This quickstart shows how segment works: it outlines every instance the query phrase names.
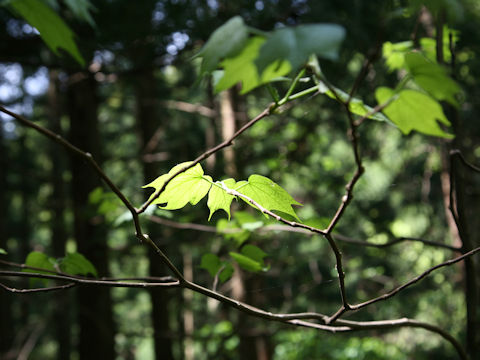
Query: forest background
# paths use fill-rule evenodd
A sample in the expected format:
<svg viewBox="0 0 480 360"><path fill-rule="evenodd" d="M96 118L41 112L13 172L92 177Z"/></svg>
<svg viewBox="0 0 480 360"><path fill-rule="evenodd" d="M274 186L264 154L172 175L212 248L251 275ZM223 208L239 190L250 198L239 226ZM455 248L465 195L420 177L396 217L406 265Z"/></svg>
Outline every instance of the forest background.
<svg viewBox="0 0 480 360"><path fill-rule="evenodd" d="M480 6L477 1L304 1L300 0L228 1L63 1L11 0L0 5L0 115L0 357L7 359L426 359L474 358L480 350L480 286L477 251L480 245L479 199L480 127L477 122L480 29ZM239 15L253 35L263 36L277 29L315 23L338 24L341 34L333 55L319 50L319 68L305 59L279 80L248 91L234 80L219 91L218 72L201 77L226 63L206 69L206 60L237 55L226 51L239 32L230 33L213 52L199 52L217 28ZM253 173L272 179L304 206L270 207L253 209L239 193L229 216L224 210L209 214L207 200L172 211L147 206L135 220L119 194L140 208L153 192L142 188L177 165L201 157L203 171L214 179L249 179ZM380 87L419 89L420 81L409 83L407 63L419 52L430 62L426 73L435 86L429 89L452 125L421 125L431 108L417 99L395 111L377 95ZM65 21L42 28L41 12L22 12L22 6L40 3ZM383 117L382 111L393 119L404 109L414 124L406 127ZM352 109L354 96L373 108ZM258 209L278 213L285 222L260 213ZM312 93L307 81L318 81ZM63 50L46 41L53 38ZM373 298L378 300L353 310Z"/></svg>

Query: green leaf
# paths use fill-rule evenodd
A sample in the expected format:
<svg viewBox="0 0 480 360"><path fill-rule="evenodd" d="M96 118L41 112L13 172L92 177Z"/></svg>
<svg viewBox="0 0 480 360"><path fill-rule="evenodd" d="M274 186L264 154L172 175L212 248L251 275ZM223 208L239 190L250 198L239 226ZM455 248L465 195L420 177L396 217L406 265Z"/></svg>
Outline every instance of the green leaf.
<svg viewBox="0 0 480 360"><path fill-rule="evenodd" d="M215 211L220 210L224 210L228 215L228 219L230 219L230 209L231 203L235 196L227 194L219 185L214 184L211 188L209 192L207 204L210 210L210 214L208 220L210 220ZM231 178L223 181L223 184L228 188L233 189L235 185L235 180Z"/></svg>
<svg viewBox="0 0 480 360"><path fill-rule="evenodd" d="M338 88L333 86L330 87L336 92L331 91L322 81L319 86L319 90L320 92L337 101L341 100L342 102L346 102L350 98L349 94ZM353 97L350 101L349 106L349 110L354 114L362 116L372 112L373 108L367 105L360 99ZM376 112L375 114L368 116L368 118L380 121L391 122L382 112Z"/></svg>
<svg viewBox="0 0 480 360"><path fill-rule="evenodd" d="M270 65L274 62L287 60L290 64L293 71L307 63L308 57L313 54L328 59L337 60L339 47L345 36L345 30L342 26L334 24L308 24L295 27L282 28L274 31L272 34L262 46L258 57L255 62L260 74Z"/></svg>
<svg viewBox="0 0 480 360"><path fill-rule="evenodd" d="M223 265L223 268L219 274L219 278L220 282L224 282L229 279L232 275L234 270L231 264L226 262L221 261L216 255L209 253L202 255L201 263L200 267L208 271L211 276L215 277L222 267Z"/></svg>
<svg viewBox="0 0 480 360"><path fill-rule="evenodd" d="M32 267L41 269L45 269L45 271L39 270L24 269L23 272L33 272L43 274L52 274L52 272L56 272L55 265L57 261L53 258L49 257L43 253L34 251L29 253L25 261L25 265ZM29 282L31 287L40 286L47 286L49 281L48 279L35 278L31 278Z"/></svg>
<svg viewBox="0 0 480 360"><path fill-rule="evenodd" d="M25 265L32 267L48 270L47 271L43 271L35 270L39 273L50 274L53 272L56 272L54 265L56 263L55 259L49 257L43 253L34 251L29 253L26 259ZM33 270L26 269L23 271L30 272Z"/></svg>
<svg viewBox="0 0 480 360"><path fill-rule="evenodd" d="M93 264L80 253L68 253L60 262L60 269L64 272L68 274L75 275L82 275L87 276L85 275L91 274L98 278L97 271Z"/></svg>
<svg viewBox="0 0 480 360"><path fill-rule="evenodd" d="M32 26L38 30L42 38L48 46L57 56L60 55L58 49L61 48L70 54L77 62L83 66L85 65L85 61L81 55L74 41L74 34L61 18L50 8L41 1L37 0L12 0L9 4L12 8Z"/></svg>
<svg viewBox="0 0 480 360"><path fill-rule="evenodd" d="M7 251L2 248L0 248L0 254L5 255L7 254Z"/></svg>
<svg viewBox="0 0 480 360"><path fill-rule="evenodd" d="M231 252L229 253L232 258L244 269L248 271L254 272L267 271L269 267L264 265L264 258L268 255L256 246L252 245L247 245L242 248L241 253Z"/></svg>
<svg viewBox="0 0 480 360"><path fill-rule="evenodd" d="M403 90L396 94L394 90L386 87L381 87L376 90L376 98L379 103L384 103L394 96L396 97L384 110L385 114L397 125L404 134L408 134L412 129L425 134L447 138L451 138L454 136L443 131L437 122L440 121L446 125L450 125L450 123L444 114L442 108L439 103L429 96L420 91L412 90Z"/></svg>
<svg viewBox="0 0 480 360"><path fill-rule="evenodd" d="M224 269L220 272L219 277L220 282L222 283L230 279L233 274L234 270L233 266L229 263L225 262L224 265L225 265Z"/></svg>
<svg viewBox="0 0 480 360"><path fill-rule="evenodd" d="M251 232L248 231L239 227L238 223L235 221L229 221L225 219L219 219L216 225L217 232L222 234L225 239L230 240L234 240L237 246L241 246L250 236Z"/></svg>
<svg viewBox="0 0 480 360"><path fill-rule="evenodd" d="M283 212L291 216L296 220L300 221L291 205L302 205L291 197L283 188L271 180L263 176L254 174L249 177L248 181L237 182L235 190L250 198L266 209L271 211L276 210ZM242 198L245 201L252 206L255 207L254 205Z"/></svg>
<svg viewBox="0 0 480 360"><path fill-rule="evenodd" d="M193 205L197 204L203 197L205 197L210 189L212 182L212 178L204 174L203 170L200 164L198 164L193 167L178 175L169 182L164 191L152 204L168 204L160 207L169 210L173 210L182 208L189 202ZM179 164L170 170L169 173L161 176L149 184L148 184L143 187L154 187L156 191L161 188L167 180L177 171L189 164L189 162Z"/></svg>
<svg viewBox="0 0 480 360"><path fill-rule="evenodd" d="M431 62L418 52L411 52L405 55L405 62L416 83L436 99L439 100L444 100L457 107L458 103L455 97L461 90L458 84L446 74L445 69L439 64Z"/></svg>
<svg viewBox="0 0 480 360"><path fill-rule="evenodd" d="M203 255L201 259L201 263L200 267L203 269L207 270L212 277L214 277L215 276L222 265L222 263L218 256L215 256L217 255L210 253L208 253Z"/></svg>
<svg viewBox="0 0 480 360"><path fill-rule="evenodd" d="M405 54L413 48L413 41L403 41L405 42L393 43L389 42L385 42L382 47L382 54L385 59L386 64L390 72L401 69L405 68Z"/></svg>
<svg viewBox="0 0 480 360"><path fill-rule="evenodd" d="M265 42L265 38L256 36L250 39L241 52L234 57L228 58L221 62L224 69L223 75L216 84L215 91L218 92L225 90L241 82L242 86L241 94L244 94L263 84L267 83L289 73L291 68L288 62L284 61L277 61L267 66L260 77L254 62L258 55L260 47Z"/></svg>
<svg viewBox="0 0 480 360"><path fill-rule="evenodd" d="M224 58L233 56L242 49L247 39L248 34L248 30L240 16L235 16L229 20L223 25L214 31L198 55L202 57L201 74L215 70L220 60Z"/></svg>
<svg viewBox="0 0 480 360"><path fill-rule="evenodd" d="M96 8L87 0L64 0L65 3L76 17L81 20L87 22L90 26L95 27L95 23L90 13L90 12Z"/></svg>

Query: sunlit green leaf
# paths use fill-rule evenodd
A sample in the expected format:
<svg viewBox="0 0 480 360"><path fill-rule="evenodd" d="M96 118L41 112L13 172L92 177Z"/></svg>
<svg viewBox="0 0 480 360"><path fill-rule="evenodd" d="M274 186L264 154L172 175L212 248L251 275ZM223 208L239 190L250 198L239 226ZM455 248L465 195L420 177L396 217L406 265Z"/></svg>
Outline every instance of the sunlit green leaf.
<svg viewBox="0 0 480 360"><path fill-rule="evenodd" d="M231 203L234 198L234 196L226 193L226 191L217 185L213 185L210 190L208 196L207 206L208 206L210 210L209 221L216 210L224 210L228 215L228 219L230 219L230 211ZM223 181L222 182L226 187L232 189L235 185L235 180L231 178Z"/></svg>
<svg viewBox="0 0 480 360"><path fill-rule="evenodd" d="M236 190L242 194L250 198L268 210L277 210L287 214L299 221L299 219L291 205L302 205L294 199L280 186L271 180L263 176L254 174L249 177L248 181L241 181L236 184ZM249 202L242 198L244 200L252 206Z"/></svg>
<svg viewBox="0 0 480 360"><path fill-rule="evenodd" d="M455 97L461 90L458 84L446 74L445 70L441 65L432 62L428 60L418 52L411 52L405 55L405 62L416 83L438 100L444 100L453 105L458 106L458 103Z"/></svg>
<svg viewBox="0 0 480 360"><path fill-rule="evenodd" d="M166 204L165 206L161 206L163 209L172 210L183 208L187 203L191 203L193 205L197 204L202 198L206 196L211 187L212 179L210 176L205 175L200 164L198 164L193 167L180 174L171 180L166 187L163 193L151 203L161 205ZM161 188L170 177L176 172L190 163L186 162L178 165L171 169L169 173L161 176L149 184L148 184L143 187L154 187L156 191Z"/></svg>
<svg viewBox="0 0 480 360"><path fill-rule="evenodd" d="M308 57L313 54L328 59L337 60L339 47L345 36L345 30L342 26L334 24L308 24L295 27L280 28L274 31L272 34L262 46L258 57L255 62L259 73L262 73L269 65L278 61L287 60L290 64L293 71L307 63Z"/></svg>
<svg viewBox="0 0 480 360"><path fill-rule="evenodd" d="M224 71L222 76L216 84L215 91L218 92L229 88L241 82L242 84L241 94L244 94L261 85L269 82L290 72L291 68L287 61L278 61L267 66L260 76L254 62L258 55L261 45L265 42L265 38L256 36L250 39L241 52L234 57L228 58L221 62Z"/></svg>
<svg viewBox="0 0 480 360"><path fill-rule="evenodd" d="M220 60L224 58L233 56L242 49L247 39L248 34L248 30L240 16L235 16L229 20L223 25L214 31L203 48L197 56L202 56L201 74L215 70Z"/></svg>
<svg viewBox="0 0 480 360"><path fill-rule="evenodd" d="M53 52L57 55L59 55L58 49L61 48L67 52L79 63L83 66L85 62L78 49L74 41L74 34L61 18L50 8L44 2L37 0L13 0L8 3L12 8L32 26L36 28L39 32L41 37Z"/></svg>
<svg viewBox="0 0 480 360"><path fill-rule="evenodd" d="M385 42L382 47L382 53L389 71L398 70L404 68L405 64L405 54L413 48L413 41L403 41L405 42L393 43L389 42Z"/></svg>
<svg viewBox="0 0 480 360"><path fill-rule="evenodd" d="M0 248L0 254L5 255L7 254L7 251L2 248Z"/></svg>
<svg viewBox="0 0 480 360"><path fill-rule="evenodd" d="M80 253L68 253L60 262L60 269L64 272L68 274L75 275L83 275L85 276L89 274L96 276L94 277L98 277L97 271L93 264Z"/></svg>
<svg viewBox="0 0 480 360"><path fill-rule="evenodd" d="M450 123L444 114L442 108L439 103L429 96L420 91L412 90L403 90L396 94L392 88L381 87L376 90L376 98L379 103L383 103L395 96L396 97L384 110L385 114L397 125L404 134L408 134L413 130L429 135L437 136L451 139L453 135L447 133L442 130L437 121L439 121L446 125L450 125Z"/></svg>

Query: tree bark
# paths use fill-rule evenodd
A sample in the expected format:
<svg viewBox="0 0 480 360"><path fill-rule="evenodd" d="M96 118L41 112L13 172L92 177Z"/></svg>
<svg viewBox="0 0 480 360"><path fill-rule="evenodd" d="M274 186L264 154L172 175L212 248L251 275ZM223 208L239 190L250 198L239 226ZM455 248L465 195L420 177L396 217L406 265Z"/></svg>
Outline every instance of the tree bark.
<svg viewBox="0 0 480 360"><path fill-rule="evenodd" d="M0 171L0 248L7 250L8 229L7 224L8 219L7 217L8 211L7 186L8 160L7 156L8 154L3 136L3 130L0 126L0 169L4 169L4 171ZM13 295L5 291L0 291L0 358L7 358L7 352L12 348L15 332L16 334L12 313Z"/></svg>
<svg viewBox="0 0 480 360"><path fill-rule="evenodd" d="M159 129L162 125L157 116L157 110L153 99L157 98L153 71L145 68L137 78L136 85L137 122L140 133L140 141L143 150L145 144L148 144L153 134L158 133ZM168 305L168 297L165 290L158 288L151 288L150 292L152 307L152 318L154 333L155 359L160 360L168 360L173 359L172 348L172 338L170 332ZM166 268L162 263L158 255L150 248L148 252L150 276L164 276L166 272ZM160 175L160 170L157 163L153 162L143 162L143 169L145 183L150 182ZM159 231L152 227L148 231L152 239L157 239L162 238L163 234Z"/></svg>
<svg viewBox="0 0 480 360"><path fill-rule="evenodd" d="M52 254L56 259L65 256L65 245L68 235L67 233L64 215L66 211L66 196L65 185L63 179L63 174L66 168L66 157L65 153L59 150L59 145L50 141L49 148L49 156L52 163L52 167L50 175L50 181L52 188L52 192L49 201L50 212L52 213L51 228ZM68 305L70 298L70 292L59 292L54 300L56 304L53 315L54 319L55 334L58 345L57 356L58 360L69 359L71 352L71 314ZM49 112L49 128L57 134L62 134L61 123L61 109L60 92L58 88L58 72L55 70L51 70L49 76L49 87L47 92Z"/></svg>
<svg viewBox="0 0 480 360"><path fill-rule="evenodd" d="M71 160L72 181L71 185L74 217L74 231L78 252L82 254L93 263L101 276L108 276L108 248L105 228L102 223L102 219L98 217L88 200L89 194L97 187L101 185L98 177L87 162L82 158L72 155ZM77 291L79 334L78 345L79 359L115 359L114 344L114 325L112 311L113 307L109 287L79 287ZM90 74L82 73L77 73L70 76L68 91L68 109L70 120L70 138L72 143L78 147L91 153L97 161L101 161L100 135L97 126L97 110L96 87L95 81Z"/></svg>

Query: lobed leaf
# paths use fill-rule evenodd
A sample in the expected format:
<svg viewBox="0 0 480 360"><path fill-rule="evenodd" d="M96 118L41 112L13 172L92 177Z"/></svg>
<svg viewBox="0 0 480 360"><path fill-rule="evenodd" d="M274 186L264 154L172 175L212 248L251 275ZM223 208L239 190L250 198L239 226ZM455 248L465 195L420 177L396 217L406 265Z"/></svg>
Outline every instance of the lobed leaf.
<svg viewBox="0 0 480 360"><path fill-rule="evenodd" d="M214 213L218 210L224 210L228 214L228 218L230 221L230 211L231 203L235 196L228 194L219 184L214 184L211 188L209 192L207 204L210 210L209 219L208 217L209 222ZM235 185L235 179L230 178L223 181L222 182L226 187L232 189Z"/></svg>
<svg viewBox="0 0 480 360"><path fill-rule="evenodd" d="M235 190L250 198L265 208L272 211L277 210L287 214L300 221L291 205L302 205L294 199L280 186L271 180L263 176L254 174L249 177L248 181L241 181L236 184ZM256 207L244 199L242 199L252 206Z"/></svg>
<svg viewBox="0 0 480 360"><path fill-rule="evenodd" d="M453 135L444 132L437 122L439 121L446 125L450 125L450 123L444 114L441 105L431 97L422 92L414 90L403 90L397 93L392 89L385 87L381 87L376 90L376 98L379 103L383 103L394 97L396 98L384 109L385 114L397 125L404 134L408 134L413 130L429 135L437 136L452 139Z"/></svg>
<svg viewBox="0 0 480 360"><path fill-rule="evenodd" d="M444 68L438 64L430 61L418 52L411 52L405 55L405 59L406 65L413 77L416 83L436 99L441 101L444 100L455 106L459 105L455 97L461 90L458 84L451 78L447 74Z"/></svg>
<svg viewBox="0 0 480 360"><path fill-rule="evenodd" d="M188 203L195 205L204 197L205 197L210 189L212 182L212 178L204 173L200 164L198 164L193 167L178 175L170 181L160 196L151 203L154 204L158 204L162 209L173 210L182 208ZM176 165L168 173L159 177L152 182L143 187L152 187L156 190L162 188L166 181L175 173L182 168L191 163L187 162Z"/></svg>

